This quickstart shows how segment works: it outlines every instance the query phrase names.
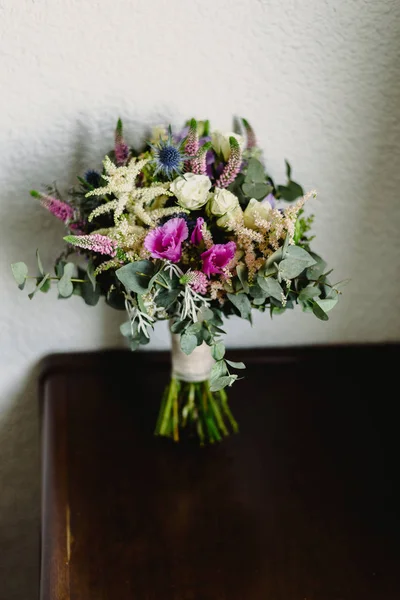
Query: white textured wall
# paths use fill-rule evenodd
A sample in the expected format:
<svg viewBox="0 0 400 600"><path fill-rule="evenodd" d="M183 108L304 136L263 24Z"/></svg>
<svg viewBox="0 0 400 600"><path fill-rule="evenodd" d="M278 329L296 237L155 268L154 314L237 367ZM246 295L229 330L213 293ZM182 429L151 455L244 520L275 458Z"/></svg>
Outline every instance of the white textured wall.
<svg viewBox="0 0 400 600"><path fill-rule="evenodd" d="M0 599L32 598L37 568L38 463L35 365L40 357L52 351L87 349L121 344L118 329L121 316L105 306L89 309L78 298L57 302L54 295L41 295L31 301L16 289L8 267L12 261L25 260L34 268L34 249L40 247L43 261L50 265L60 249L63 230L27 195L29 190L56 179L61 190L70 185L78 171L97 164L111 145L117 115L124 119L128 140L141 140L147 125L167 120L179 126L187 117L210 118L217 128L230 128L232 114L244 115L254 124L272 174L283 180L285 156L294 165L294 177L307 188L316 188L320 195L310 208L316 215L316 248L335 269L336 279L353 279L328 324L294 311L273 320L259 314L253 329L237 320L229 322L227 343L231 345L273 345L325 342L395 340L400 338L399 294L400 84L400 3L396 0L169 0L90 0L0 0L0 224L1 228L0 401ZM166 346L165 329L157 329L153 347Z"/></svg>

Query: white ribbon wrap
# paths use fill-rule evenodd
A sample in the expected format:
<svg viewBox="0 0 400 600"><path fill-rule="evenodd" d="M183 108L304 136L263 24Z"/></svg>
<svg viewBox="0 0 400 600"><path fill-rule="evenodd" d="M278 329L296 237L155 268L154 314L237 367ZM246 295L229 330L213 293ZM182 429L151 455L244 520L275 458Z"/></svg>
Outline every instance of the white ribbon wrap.
<svg viewBox="0 0 400 600"><path fill-rule="evenodd" d="M183 353L180 347L180 335L171 334L172 346L172 377L176 378L182 381L189 382L201 382L209 379L211 370L214 363L211 353L211 348L205 342L200 346L196 347L190 355Z"/></svg>

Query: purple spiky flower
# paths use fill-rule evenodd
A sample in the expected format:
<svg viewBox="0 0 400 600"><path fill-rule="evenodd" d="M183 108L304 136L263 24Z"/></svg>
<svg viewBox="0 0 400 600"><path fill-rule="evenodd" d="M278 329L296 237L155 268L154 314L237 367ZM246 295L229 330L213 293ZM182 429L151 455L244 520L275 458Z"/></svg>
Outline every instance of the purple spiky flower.
<svg viewBox="0 0 400 600"><path fill-rule="evenodd" d="M125 141L123 137L123 128L122 121L119 117L117 124L115 132L115 146L114 150L115 154L115 158L117 166L121 166L125 165L128 159L129 155L129 148Z"/></svg>
<svg viewBox="0 0 400 600"><path fill-rule="evenodd" d="M216 182L216 186L221 188L225 188L229 186L235 179L240 170L242 161L242 153L238 142L235 137L231 136L229 139L230 149L230 153L227 164L225 166L220 176Z"/></svg>
<svg viewBox="0 0 400 600"><path fill-rule="evenodd" d="M117 245L115 241L107 237L100 234L91 234L87 235L83 235L79 236L75 235L69 235L64 237L64 240L70 244L86 250L89 250L95 253L107 255L114 257L116 254Z"/></svg>
<svg viewBox="0 0 400 600"><path fill-rule="evenodd" d="M246 119L242 118L242 122L246 132L247 139L247 143L246 148L249 149L253 148L257 146L257 142L254 130Z"/></svg>
<svg viewBox="0 0 400 600"><path fill-rule="evenodd" d="M211 149L212 145L210 141L201 146L195 156L190 162L191 171L195 174L208 175L207 171L208 159L207 153Z"/></svg>
<svg viewBox="0 0 400 600"><path fill-rule="evenodd" d="M57 218L66 223L70 221L74 218L74 209L68 204L52 196L48 195L33 190L30 192L32 197L39 199L42 206L43 206Z"/></svg>

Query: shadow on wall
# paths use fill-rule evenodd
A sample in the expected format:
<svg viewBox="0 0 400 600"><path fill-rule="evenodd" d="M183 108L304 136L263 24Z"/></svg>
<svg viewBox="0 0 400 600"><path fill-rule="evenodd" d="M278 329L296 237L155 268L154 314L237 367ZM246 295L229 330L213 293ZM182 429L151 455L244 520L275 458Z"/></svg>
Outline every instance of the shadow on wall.
<svg viewBox="0 0 400 600"><path fill-rule="evenodd" d="M22 383L20 389L12 399L8 399L9 407L0 418L0 436L1 442L0 473L0 600L21 600L34 599L38 596L39 576L40 503L39 431L38 380L38 366L35 366L28 374Z"/></svg>

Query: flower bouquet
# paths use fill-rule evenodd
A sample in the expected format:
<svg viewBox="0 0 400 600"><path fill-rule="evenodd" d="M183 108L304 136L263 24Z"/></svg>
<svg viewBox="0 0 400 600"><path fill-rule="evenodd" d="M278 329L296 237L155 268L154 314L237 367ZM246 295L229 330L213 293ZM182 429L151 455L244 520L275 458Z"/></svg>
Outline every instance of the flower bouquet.
<svg viewBox="0 0 400 600"><path fill-rule="evenodd" d="M140 152L129 146L124 139L121 119L117 124L114 149L105 157L102 171L88 170L64 198L55 187L30 194L66 226L66 249L55 261L54 275L45 271L37 252L38 272L35 289L28 295L31 299L37 291L46 292L54 282L61 298L79 294L88 305L95 305L101 294L111 307L127 310L128 321L120 328L133 350L149 342L152 328L157 320L168 320L172 337L172 372L162 400L154 433L179 441L183 431L198 437L201 444L220 441L231 432L238 432L238 426L228 404L226 391L238 378L237 371L245 368L245 364L227 360L222 335L223 318L235 315L251 322L252 310L279 314L298 305L325 321L338 299L339 289L329 283L325 262L310 249L312 216L304 217L304 205L314 192L304 195L301 186L292 179L291 166L286 162L287 182L277 186L266 168L252 128L245 119L236 120L234 131L230 133L210 130L209 123L192 120L180 132L173 134L170 128L158 127ZM19 262L12 265L13 275L21 290L29 277L26 264Z"/></svg>

